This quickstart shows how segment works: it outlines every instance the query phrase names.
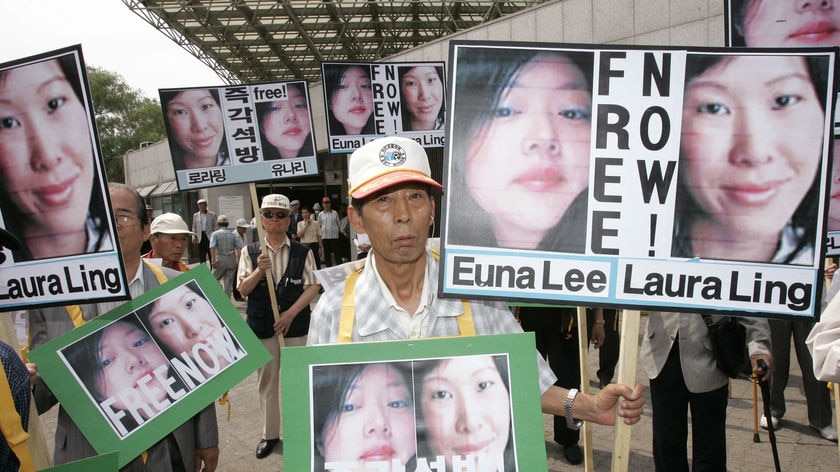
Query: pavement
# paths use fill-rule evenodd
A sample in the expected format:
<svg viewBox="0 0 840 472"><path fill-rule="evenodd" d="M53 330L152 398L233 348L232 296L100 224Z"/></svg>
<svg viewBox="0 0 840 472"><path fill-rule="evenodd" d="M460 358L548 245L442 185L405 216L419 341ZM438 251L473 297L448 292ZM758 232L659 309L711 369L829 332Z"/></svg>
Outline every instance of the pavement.
<svg viewBox="0 0 840 472"><path fill-rule="evenodd" d="M283 471L282 444L277 446L271 455L263 459L255 459L255 449L261 438L261 417L258 404L256 372L229 391L231 412L229 421L227 406L216 405L219 423L220 449L219 472L261 471ZM787 412L775 434L780 461L781 470L840 470L840 450L837 443L822 439L808 424L801 373L797 364L792 361L789 384L786 390ZM758 435L759 443L755 442L752 383L744 380L733 380L730 384L730 395L727 413L727 461L729 470L747 472L764 472L774 470L773 456L767 430L759 429ZM652 455L649 383L642 369L637 369L636 380L645 386L646 409L641 421L632 428L628 471L649 471L654 469ZM593 471L611 471L613 440L613 427L592 425ZM549 472L584 470L584 464L573 466L565 460L562 447L552 441L552 416L543 415L548 463L546 468ZM52 451L57 407L41 416L48 446ZM598 387L596 374L598 357L590 352L590 392L597 392ZM234 302L244 318L245 302ZM647 320L643 315L640 329L642 333ZM759 417L763 408L759 391Z"/></svg>

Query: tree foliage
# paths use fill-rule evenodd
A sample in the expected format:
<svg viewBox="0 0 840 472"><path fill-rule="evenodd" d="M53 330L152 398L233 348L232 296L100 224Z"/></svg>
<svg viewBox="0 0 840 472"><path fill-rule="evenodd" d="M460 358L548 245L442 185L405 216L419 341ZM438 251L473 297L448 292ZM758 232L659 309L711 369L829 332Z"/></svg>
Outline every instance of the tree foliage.
<svg viewBox="0 0 840 472"><path fill-rule="evenodd" d="M120 75L100 68L88 66L87 72L100 146L108 180L114 182L125 182L123 158L127 151L139 148L142 142L156 142L166 138L166 133L161 108L158 101L144 96L141 91L131 88Z"/></svg>

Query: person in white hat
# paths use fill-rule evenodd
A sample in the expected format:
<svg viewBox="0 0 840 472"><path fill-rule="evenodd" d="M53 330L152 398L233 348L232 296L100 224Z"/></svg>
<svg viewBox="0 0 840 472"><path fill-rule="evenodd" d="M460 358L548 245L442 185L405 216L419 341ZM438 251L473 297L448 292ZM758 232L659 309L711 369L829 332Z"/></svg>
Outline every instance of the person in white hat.
<svg viewBox="0 0 840 472"><path fill-rule="evenodd" d="M227 296L230 297L233 289L235 276L240 255L240 250L244 245L240 237L234 232L233 228L229 228L229 221L226 215L222 214L217 217L217 224L220 228L211 234L210 241L211 266L215 277L222 285Z"/></svg>
<svg viewBox="0 0 840 472"><path fill-rule="evenodd" d="M149 240L153 249L145 254L143 258L162 258L162 266L182 272L189 270L187 266L181 259L188 246L190 237L196 235L188 229L186 222L179 215L172 213L164 213L155 218L151 223Z"/></svg>
<svg viewBox="0 0 840 472"><path fill-rule="evenodd" d="M399 137L388 137L375 140L354 151L349 160L350 221L355 231L367 234L372 245L366 264L357 278L348 277L346 284L337 284L322 295L313 313L307 343L313 345L346 342L373 341L458 335L461 331L456 320L469 306L475 333L480 335L523 332L504 302L490 301L466 301L437 298L439 270L437 258L426 245L435 215L435 192L443 187L432 178L426 152L415 140ZM589 420L604 424L615 423L616 408L626 424L634 424L640 420L644 403L641 384L634 389L626 385L610 384L593 396L554 386L556 378L545 361L538 357L543 411L550 414L565 416L571 425L579 425L579 420ZM343 297L348 294L356 305L349 337L338 332Z"/></svg>
<svg viewBox="0 0 840 472"><path fill-rule="evenodd" d="M217 217L216 213L208 210L207 200L202 198L197 201L199 211L194 213L192 223L193 243L198 245L199 259L201 263L205 263L209 255L209 237L216 228L216 221Z"/></svg>
<svg viewBox="0 0 840 472"><path fill-rule="evenodd" d="M319 292L320 286L315 275L315 260L309 247L289 239L286 232L290 221L290 207L288 197L278 194L271 194L264 197L260 209L260 217L263 228L266 253L262 253L259 242L248 244L240 256L238 274L238 289L241 295L247 297L246 321L271 355L272 359L258 370L258 387L260 407L263 415L262 438L256 449L256 458L268 457L280 440L280 429L281 425L279 388L280 350L279 336L285 336L285 347L305 345L310 318L309 304ZM279 312L279 320L275 322L265 273L271 270Z"/></svg>

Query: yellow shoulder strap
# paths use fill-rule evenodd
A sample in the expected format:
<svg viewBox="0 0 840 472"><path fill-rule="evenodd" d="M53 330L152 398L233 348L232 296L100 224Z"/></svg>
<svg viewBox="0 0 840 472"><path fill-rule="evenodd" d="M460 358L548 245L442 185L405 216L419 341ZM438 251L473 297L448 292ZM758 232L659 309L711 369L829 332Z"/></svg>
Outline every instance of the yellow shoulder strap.
<svg viewBox="0 0 840 472"><path fill-rule="evenodd" d="M0 418L0 428L8 444L20 462L20 472L35 472L34 463L26 440L31 436L22 428L21 419L15 407L13 398L8 380L4 371L0 377ZM0 369L4 369L1 360L0 362Z"/></svg>
<svg viewBox="0 0 840 472"><path fill-rule="evenodd" d="M362 268L346 276L345 287L343 294L339 323L338 340L339 343L346 343L352 341L352 332L355 316L354 297L355 285L358 278L362 271ZM476 336L476 331L469 302L466 300L462 300L462 304L464 308L464 313L456 317L459 328L460 336ZM433 253L436 259L438 258L437 253Z"/></svg>
<svg viewBox="0 0 840 472"><path fill-rule="evenodd" d="M84 319L82 311L79 305L69 305L64 307L65 308L73 323L74 327L78 327L85 323L85 319Z"/></svg>
<svg viewBox="0 0 840 472"><path fill-rule="evenodd" d="M162 285L168 281L168 279L161 268L155 264L147 260L143 259L143 260L149 268L154 274L158 282L158 283Z"/></svg>

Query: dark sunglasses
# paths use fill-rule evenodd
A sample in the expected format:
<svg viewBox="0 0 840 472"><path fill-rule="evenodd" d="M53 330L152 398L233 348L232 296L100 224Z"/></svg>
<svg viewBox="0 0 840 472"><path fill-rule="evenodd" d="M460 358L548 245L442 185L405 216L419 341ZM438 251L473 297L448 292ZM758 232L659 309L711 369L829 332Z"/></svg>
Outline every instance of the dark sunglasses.
<svg viewBox="0 0 840 472"><path fill-rule="evenodd" d="M260 213L262 216L269 219L273 218L284 219L288 217L289 215L288 213L280 212L275 212L268 211Z"/></svg>

